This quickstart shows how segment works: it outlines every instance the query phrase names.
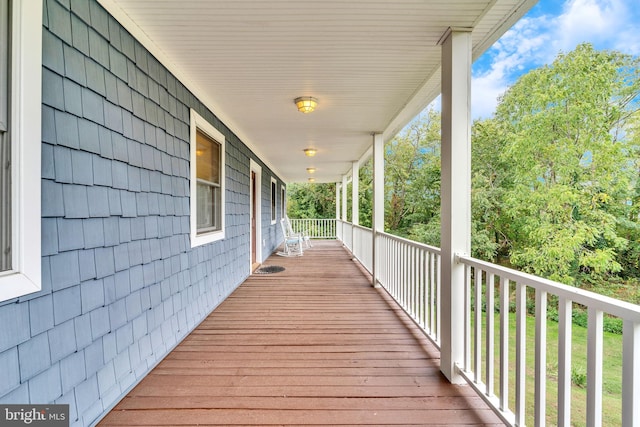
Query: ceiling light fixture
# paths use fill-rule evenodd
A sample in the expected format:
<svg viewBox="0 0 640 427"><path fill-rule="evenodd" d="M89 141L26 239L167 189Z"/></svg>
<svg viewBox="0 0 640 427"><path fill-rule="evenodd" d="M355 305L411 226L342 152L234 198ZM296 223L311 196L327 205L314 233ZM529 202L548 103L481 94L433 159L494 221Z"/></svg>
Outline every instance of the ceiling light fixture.
<svg viewBox="0 0 640 427"><path fill-rule="evenodd" d="M303 150L306 156L311 157L315 156L317 152L317 150L313 148L306 148Z"/></svg>
<svg viewBox="0 0 640 427"><path fill-rule="evenodd" d="M299 111L306 114L313 112L318 104L318 100L316 98L309 96L302 96L304 97L299 97L294 100L298 110Z"/></svg>
<svg viewBox="0 0 640 427"><path fill-rule="evenodd" d="M316 172L316 168L310 167L305 169L307 170L307 172L311 174L315 173Z"/></svg>

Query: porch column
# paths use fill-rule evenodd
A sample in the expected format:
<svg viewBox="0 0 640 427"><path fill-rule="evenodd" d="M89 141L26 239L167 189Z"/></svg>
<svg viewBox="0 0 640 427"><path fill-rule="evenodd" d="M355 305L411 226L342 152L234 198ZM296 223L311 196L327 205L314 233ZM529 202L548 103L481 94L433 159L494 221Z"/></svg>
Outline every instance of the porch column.
<svg viewBox="0 0 640 427"><path fill-rule="evenodd" d="M373 134L373 180L372 223L373 238L372 247L373 248L372 259L373 269L372 286L379 287L378 280L380 276L381 262L378 262L379 254L379 250L377 242L377 236L379 232L384 232L384 143L382 134Z"/></svg>
<svg viewBox="0 0 640 427"><path fill-rule="evenodd" d="M336 181L336 210L335 214L336 222L336 237L341 241L343 241L343 227L340 221L341 205L341 183Z"/></svg>
<svg viewBox="0 0 640 427"><path fill-rule="evenodd" d="M440 40L442 48L442 65L441 88L442 93L441 152L441 356L441 370L452 383L462 383L463 379L457 372L456 363L463 361L464 349L463 324L464 280L464 266L456 262L455 253L470 254L471 212L471 127L470 96L472 53L471 29L449 29Z"/></svg>
<svg viewBox="0 0 640 427"><path fill-rule="evenodd" d="M340 182L336 182L336 214L335 218L338 220L340 219L341 205L340 200L341 202L341 184Z"/></svg>
<svg viewBox="0 0 640 427"><path fill-rule="evenodd" d="M347 187L348 189L347 181L347 177L345 174L342 178L342 220L346 222L347 222L348 219L347 214Z"/></svg>
<svg viewBox="0 0 640 427"><path fill-rule="evenodd" d="M359 225L359 161L354 161L352 164L352 221L353 225Z"/></svg>

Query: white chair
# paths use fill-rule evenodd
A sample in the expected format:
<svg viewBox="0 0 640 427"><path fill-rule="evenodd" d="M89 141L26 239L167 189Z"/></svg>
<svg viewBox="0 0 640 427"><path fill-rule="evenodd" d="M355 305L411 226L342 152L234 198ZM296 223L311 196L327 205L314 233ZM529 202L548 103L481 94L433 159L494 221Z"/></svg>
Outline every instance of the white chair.
<svg viewBox="0 0 640 427"><path fill-rule="evenodd" d="M295 232L292 227L290 219L286 215L283 220L285 221L287 229L287 232L289 236L296 236L301 237L306 247L307 248L313 247L312 246L311 241L309 235L308 237L308 233L299 232Z"/></svg>
<svg viewBox="0 0 640 427"><path fill-rule="evenodd" d="M283 251L277 253L278 255L291 257L294 256L303 256L303 238L298 235L289 235L285 220L286 219L281 219L280 223L284 238Z"/></svg>

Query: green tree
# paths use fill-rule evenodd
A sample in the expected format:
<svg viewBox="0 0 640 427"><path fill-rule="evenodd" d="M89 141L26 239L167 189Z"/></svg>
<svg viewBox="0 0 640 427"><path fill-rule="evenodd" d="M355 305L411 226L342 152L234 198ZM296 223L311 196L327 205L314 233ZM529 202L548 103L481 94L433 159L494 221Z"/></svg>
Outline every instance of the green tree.
<svg viewBox="0 0 640 427"><path fill-rule="evenodd" d="M287 213L289 217L306 219L309 218L335 218L336 200L335 184L313 183L292 183L287 186Z"/></svg>
<svg viewBox="0 0 640 427"><path fill-rule="evenodd" d="M509 231L510 221L505 221L504 207L503 202L505 190L511 186L511 178L508 163L502 159L500 153L505 144L505 137L498 122L492 119L474 122L472 129L472 250L473 256L494 262L498 256L508 256L510 247Z"/></svg>
<svg viewBox="0 0 640 427"><path fill-rule="evenodd" d="M372 228L372 203L373 197L372 190L373 174L372 159L370 159L360 166L359 175L359 221L361 226Z"/></svg>
<svg viewBox="0 0 640 427"><path fill-rule="evenodd" d="M385 229L394 234L406 235L411 233L410 229L417 224L427 223L439 214L440 196L440 113L431 109L416 118L385 146Z"/></svg>
<svg viewBox="0 0 640 427"><path fill-rule="evenodd" d="M630 156L632 150L628 140L629 120L637 114L640 89L640 64L638 59L618 52L594 50L590 44L584 44L567 54L560 54L552 64L527 73L508 90L498 105L496 116L503 145L500 155L508 185L501 196L504 212L503 230L511 246L511 260L513 264L533 273L571 284L580 272L601 275L620 271L622 267L617 255L627 248L629 240L617 234L621 219L629 217L629 201L632 197L634 172Z"/></svg>

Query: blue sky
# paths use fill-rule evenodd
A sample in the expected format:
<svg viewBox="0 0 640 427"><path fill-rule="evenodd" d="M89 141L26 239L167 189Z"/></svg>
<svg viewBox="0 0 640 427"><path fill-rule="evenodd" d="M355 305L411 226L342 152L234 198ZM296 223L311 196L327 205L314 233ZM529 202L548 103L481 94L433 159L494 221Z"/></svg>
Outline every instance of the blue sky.
<svg viewBox="0 0 640 427"><path fill-rule="evenodd" d="M637 56L640 55L640 0L540 0L525 16L475 62L472 71L472 115L474 119L490 117L494 112L498 97L523 74L529 70L552 62L559 52L568 52L574 49L579 43L590 42L598 49L612 49Z"/></svg>

